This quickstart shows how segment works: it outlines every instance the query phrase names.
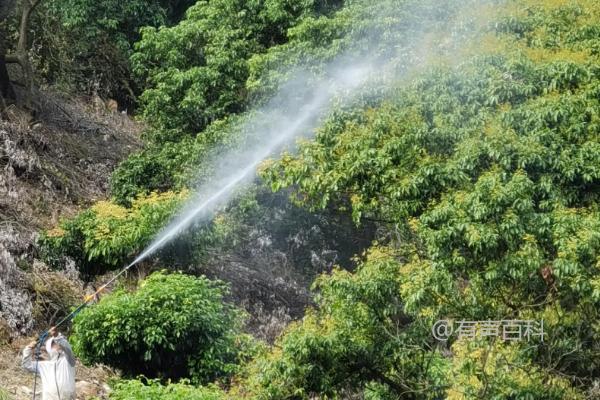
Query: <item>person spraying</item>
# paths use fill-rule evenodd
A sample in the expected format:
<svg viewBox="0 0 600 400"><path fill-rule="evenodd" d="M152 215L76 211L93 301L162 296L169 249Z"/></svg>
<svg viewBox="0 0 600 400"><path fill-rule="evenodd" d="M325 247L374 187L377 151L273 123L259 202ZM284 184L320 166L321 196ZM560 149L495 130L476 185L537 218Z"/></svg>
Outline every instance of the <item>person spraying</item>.
<svg viewBox="0 0 600 400"><path fill-rule="evenodd" d="M42 400L75 400L75 359L70 345L65 337L58 333L55 326L48 331L49 337L44 344L48 359L46 360L33 360L33 353L38 341L31 342L23 351L22 367L26 370L32 373L37 374L41 377L42 391Z"/></svg>

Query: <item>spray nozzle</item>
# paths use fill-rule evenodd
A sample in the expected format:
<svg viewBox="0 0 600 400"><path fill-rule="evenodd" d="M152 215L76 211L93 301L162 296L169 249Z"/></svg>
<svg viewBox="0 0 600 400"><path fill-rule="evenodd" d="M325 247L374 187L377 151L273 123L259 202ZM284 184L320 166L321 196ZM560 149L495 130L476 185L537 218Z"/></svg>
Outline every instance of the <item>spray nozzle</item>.
<svg viewBox="0 0 600 400"><path fill-rule="evenodd" d="M35 351L34 353L36 357L39 357L41 353L41 348L43 344L46 340L49 334L49 331L45 331L41 334L40 334L37 340L37 343L35 347Z"/></svg>

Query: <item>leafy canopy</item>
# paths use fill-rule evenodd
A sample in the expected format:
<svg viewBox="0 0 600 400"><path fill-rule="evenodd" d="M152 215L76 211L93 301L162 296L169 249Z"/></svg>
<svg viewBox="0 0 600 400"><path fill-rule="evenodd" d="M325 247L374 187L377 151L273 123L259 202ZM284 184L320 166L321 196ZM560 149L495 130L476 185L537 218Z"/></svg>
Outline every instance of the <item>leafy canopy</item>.
<svg viewBox="0 0 600 400"><path fill-rule="evenodd" d="M366 219L387 220L397 271L384 279L389 284L397 283L400 297L394 304L412 320L402 333L391 333L399 349L410 341L403 332L445 318L474 320L503 319L544 320L547 339L544 344L452 343L452 357L444 357L438 370L420 371L415 378L404 374L410 367L384 370L383 377L370 377L398 395L405 390L434 397L437 389L451 398L526 396L533 398L579 398L600 370L597 321L600 301L598 260L600 256L598 190L600 159L598 91L600 80L593 24L600 18L599 9L585 0L578 5L560 4L539 7L509 4L503 10L494 32L483 33L480 41L464 51L474 54L461 63L435 66L409 82L391 90L380 103L334 116L318 132L315 141L303 144L296 155L286 154L263 169L263 176L273 189L294 188L296 201L313 208L333 207L351 211L357 224ZM369 387L365 379L326 379L326 387L293 371L343 371L344 366L366 358L351 355L341 361L323 357L301 358L314 352L322 332L305 337L315 326L314 318L307 318L301 327L291 330L281 341L294 347L276 351L260 376L274 376L258 386L275 392L265 398L307 397L322 390L339 396L348 386L363 391ZM337 308L321 305L322 321L318 326L341 334L343 330L335 327ZM438 346L432 342L415 345L433 364L438 358ZM341 294L339 302L356 302ZM351 287L359 289L361 273ZM362 343L363 335L346 343ZM408 365L418 365L417 356ZM336 348L329 342L322 347Z"/></svg>
<svg viewBox="0 0 600 400"><path fill-rule="evenodd" d="M286 40L286 30L321 7L319 2L311 0L293 1L266 1L217 0L213 1L199 1L187 11L185 19L174 27L143 28L141 40L135 46L136 50L132 57L133 71L144 83L145 89L141 97L143 118L157 131L153 138L160 143L167 141L178 141L182 134L197 134L213 121L243 110L246 98L245 82L248 77L248 60L251 56Z"/></svg>
<svg viewBox="0 0 600 400"><path fill-rule="evenodd" d="M107 201L101 201L72 219L65 220L57 227L44 233L40 239L41 248L47 262L59 268L65 261L65 257L69 257L75 261L77 267L84 278L88 279L107 270L119 268L127 262L153 238L159 228L164 225L188 196L187 190L179 193L167 192L161 194L153 193L147 196L141 196L134 201L129 209Z"/></svg>

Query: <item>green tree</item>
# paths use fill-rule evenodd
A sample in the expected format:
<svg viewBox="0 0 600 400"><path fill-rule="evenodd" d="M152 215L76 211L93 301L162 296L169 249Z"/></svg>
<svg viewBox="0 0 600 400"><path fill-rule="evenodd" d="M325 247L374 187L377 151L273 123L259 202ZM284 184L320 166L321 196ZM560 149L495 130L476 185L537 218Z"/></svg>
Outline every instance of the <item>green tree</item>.
<svg viewBox="0 0 600 400"><path fill-rule="evenodd" d="M436 376L419 369L417 356L406 365L397 360L388 387L396 396L412 392L414 397L493 398L528 396L535 398L581 398L599 371L596 321L599 316L598 275L598 184L600 180L598 90L599 81L594 23L600 17L597 6L585 1L574 4L514 5L496 6L497 32L481 33L478 44L464 49L477 55L459 64L435 67L386 93L382 102L335 116L322 126L314 141L302 145L298 155L286 154L263 171L263 177L276 189L294 187L296 200L312 208L334 207L351 211L356 222L372 219L387 222L398 268L384 282L398 285L395 312L403 311L409 317L405 329L431 326L436 319L523 319L544 320L547 339L544 344L514 345L450 341L452 355L441 358ZM359 374L362 368L355 366L367 356L343 353L343 361L336 359L338 349L329 335L346 332L334 324L342 304L358 304L354 298L340 293L338 307L321 304L316 318L310 313L301 326L292 328L281 340L281 351L275 350L252 376L266 379L257 385L266 398L293 398L325 393L338 397L346 389L365 390L365 379L356 375L344 381L334 374L350 365L351 373ZM423 351L424 358L435 360L439 350L433 342L416 343L415 351ZM397 340L396 347L414 343L414 333ZM361 335L362 340L343 337L346 343L371 343ZM355 275L353 288L359 288L362 271ZM417 367L416 378L402 374ZM345 316L345 321L356 321L356 317ZM336 274L326 281L337 282ZM373 363L385 367L384 360Z"/></svg>
<svg viewBox="0 0 600 400"><path fill-rule="evenodd" d="M265 51L269 47L287 41L286 30L303 18L322 8L321 4L312 0L294 1L258 1L218 0L214 1L199 1L189 9L184 20L174 27L146 28L142 30L142 38L136 45L136 51L132 57L134 72L144 84L145 90L141 97L143 116L158 133L153 136L155 141L178 140L182 134L197 134L213 121L243 110L246 99L245 83L248 77L248 59L254 54Z"/></svg>
<svg viewBox="0 0 600 400"><path fill-rule="evenodd" d="M308 399L317 396L340 398L350 394L362 394L365 398L384 399L408 398L425 399L505 398L504 396L527 396L542 399L582 398L581 393L571 388L567 379L556 376L548 382L548 371L530 363L527 347L521 344L509 345L498 343L459 341L453 343L451 358L448 350L438 346L429 334L436 319L431 310L421 309L416 313L404 312L403 301L412 294L406 291L411 285L420 284L415 276L407 273L413 268L422 272L420 278L423 284L433 287L451 286L448 276L432 279L431 268L408 252L404 254L390 248L372 248L355 274L339 270L318 280L315 287L319 293L315 309L310 310L301 322L291 325L270 353L257 357L247 368L245 381L231 392L231 396L264 399Z"/></svg>
<svg viewBox="0 0 600 400"><path fill-rule="evenodd" d="M118 1L114 0L91 1L87 0L48 0L42 4L43 8L38 18L34 33L36 45L36 57L38 73L48 82L70 91L75 91L115 98L124 106L134 106L139 89L132 77L129 59L133 45L140 37L140 28L147 26L160 26L177 22L193 1L187 0Z"/></svg>
<svg viewBox="0 0 600 400"><path fill-rule="evenodd" d="M338 269L330 276L324 276L316 282L314 288L319 294L316 300L316 308L308 311L302 322L291 325L277 343L272 353L258 358L248 367L248 386L256 397L262 399L308 399L315 395L336 398L347 390L349 394L376 389L398 394L408 390L427 391L432 398L440 394L440 385L447 362L438 351L429 351L428 327L426 323L413 321L401 308L400 285L400 265L386 248L374 248L354 274Z"/></svg>

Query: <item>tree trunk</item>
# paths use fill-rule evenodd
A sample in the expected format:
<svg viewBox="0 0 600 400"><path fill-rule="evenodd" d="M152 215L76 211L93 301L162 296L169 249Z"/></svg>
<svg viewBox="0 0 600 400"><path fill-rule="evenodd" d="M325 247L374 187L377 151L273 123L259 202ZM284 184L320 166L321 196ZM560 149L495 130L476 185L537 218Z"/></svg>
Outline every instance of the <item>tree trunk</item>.
<svg viewBox="0 0 600 400"><path fill-rule="evenodd" d="M29 48L28 37L30 16L41 0L22 0L22 7L20 11L19 38L14 55L7 55L6 50L7 46L5 41L6 35L0 28L0 84L1 94L3 99L16 98L15 94L11 84L8 72L6 68L6 63L17 63L21 68L25 90L24 99L19 103L26 108L31 109L31 105L33 94L33 71L29 57ZM15 2L11 0L0 0L0 22L7 19Z"/></svg>
<svg viewBox="0 0 600 400"><path fill-rule="evenodd" d="M10 82L10 78L6 67L5 56L2 48L0 45L0 109L6 108L5 107L16 100L16 96L14 91Z"/></svg>
<svg viewBox="0 0 600 400"><path fill-rule="evenodd" d="M16 96L11 84L10 80L6 66L5 58L4 54L0 54L0 96L1 100L0 109L13 102L16 100Z"/></svg>
<svg viewBox="0 0 600 400"><path fill-rule="evenodd" d="M16 101L16 96L14 90L11 84L10 79L6 65L6 51L7 47L6 40L7 35L3 24L9 16L14 6L14 1L6 0L0 0L0 110L4 108L7 104Z"/></svg>
<svg viewBox="0 0 600 400"><path fill-rule="evenodd" d="M20 24L19 29L19 38L16 50L16 60L21 67L26 91L24 102L24 107L31 109L31 105L33 94L33 72L29 58L29 51L28 36L30 16L41 0L23 0Z"/></svg>

